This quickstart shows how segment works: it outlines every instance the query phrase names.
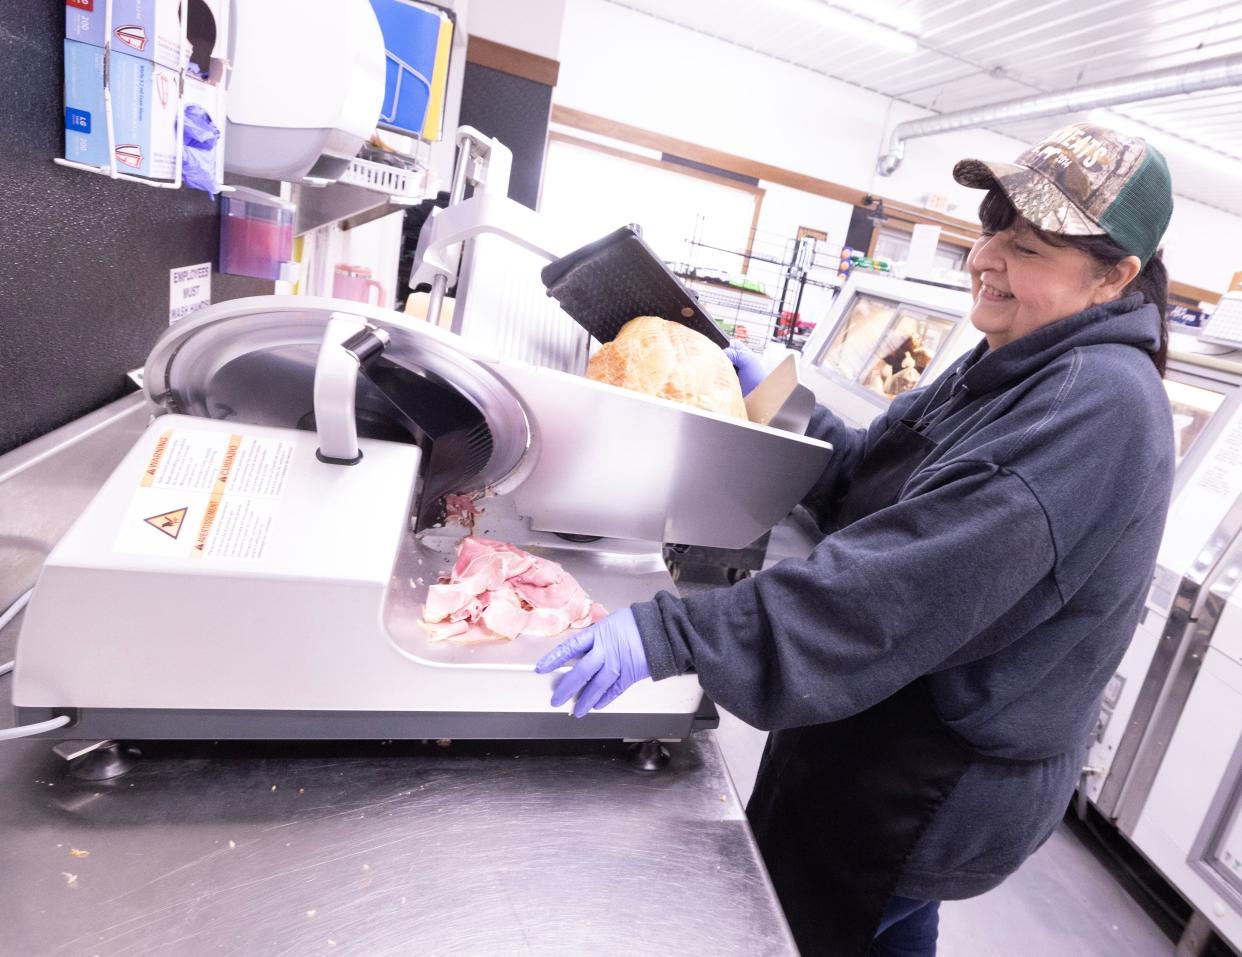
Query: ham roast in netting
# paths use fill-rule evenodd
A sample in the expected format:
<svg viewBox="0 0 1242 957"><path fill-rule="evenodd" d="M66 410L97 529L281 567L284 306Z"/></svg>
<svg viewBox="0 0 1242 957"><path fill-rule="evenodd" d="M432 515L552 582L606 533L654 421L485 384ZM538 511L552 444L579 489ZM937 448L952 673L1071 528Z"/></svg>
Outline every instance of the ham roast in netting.
<svg viewBox="0 0 1242 957"><path fill-rule="evenodd" d="M678 323L645 315L626 322L612 341L605 343L589 361L587 375L590 379L747 420L747 413L736 371L725 353L702 334Z"/></svg>

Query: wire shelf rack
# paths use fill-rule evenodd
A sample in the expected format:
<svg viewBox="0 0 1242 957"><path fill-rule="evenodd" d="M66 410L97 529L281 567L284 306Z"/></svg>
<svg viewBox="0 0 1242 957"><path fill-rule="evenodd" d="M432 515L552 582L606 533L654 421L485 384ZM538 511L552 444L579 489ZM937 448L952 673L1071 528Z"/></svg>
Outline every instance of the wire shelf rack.
<svg viewBox="0 0 1242 957"><path fill-rule="evenodd" d="M837 273L841 250L823 243L764 233L751 229L745 251L706 242L704 224L701 216L692 237L686 241L692 261L673 267L697 296L701 305L726 333L761 354L771 342L799 350L814 326L814 319L827 308L840 285Z"/></svg>

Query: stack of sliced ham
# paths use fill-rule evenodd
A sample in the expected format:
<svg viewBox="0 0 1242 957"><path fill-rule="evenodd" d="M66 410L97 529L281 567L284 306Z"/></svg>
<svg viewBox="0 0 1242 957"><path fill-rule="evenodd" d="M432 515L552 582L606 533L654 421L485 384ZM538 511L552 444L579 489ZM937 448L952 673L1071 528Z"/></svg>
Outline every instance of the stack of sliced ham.
<svg viewBox="0 0 1242 957"><path fill-rule="evenodd" d="M555 636L568 629L586 627L607 614L559 564L538 557L506 543L468 536L459 545L456 562L448 580L429 587L421 624L434 641L449 640L467 642L514 638L518 635Z"/></svg>

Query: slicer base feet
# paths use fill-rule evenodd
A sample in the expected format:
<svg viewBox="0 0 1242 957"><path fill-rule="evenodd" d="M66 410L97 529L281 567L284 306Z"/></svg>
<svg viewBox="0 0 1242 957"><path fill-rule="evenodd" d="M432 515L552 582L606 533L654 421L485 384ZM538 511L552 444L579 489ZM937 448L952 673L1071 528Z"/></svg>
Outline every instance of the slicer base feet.
<svg viewBox="0 0 1242 957"><path fill-rule="evenodd" d="M627 749L627 759L632 766L640 770L655 772L663 769L670 763L671 755L667 748L658 740L649 740L631 744Z"/></svg>
<svg viewBox="0 0 1242 957"><path fill-rule="evenodd" d="M114 741L107 741L78 756L67 758L70 775L80 780L93 781L106 780L124 775L134 767L140 754L136 748Z"/></svg>

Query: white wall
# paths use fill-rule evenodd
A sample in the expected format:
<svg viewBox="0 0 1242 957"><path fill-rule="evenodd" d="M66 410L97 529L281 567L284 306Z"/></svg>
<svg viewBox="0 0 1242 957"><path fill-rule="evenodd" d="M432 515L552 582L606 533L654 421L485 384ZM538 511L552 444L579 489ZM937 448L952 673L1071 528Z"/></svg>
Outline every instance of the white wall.
<svg viewBox="0 0 1242 957"><path fill-rule="evenodd" d="M559 58L559 50L566 0L469 0L467 30L469 34L554 60Z"/></svg>
<svg viewBox="0 0 1242 957"><path fill-rule="evenodd" d="M867 133L887 108L887 99L599 0L570 0L566 8L561 41L561 71L554 102L672 136L814 175L832 170L840 181L868 186L867 173L874 161L880 130Z"/></svg>
<svg viewBox="0 0 1242 957"><path fill-rule="evenodd" d="M906 167L888 179L876 175L875 164L891 125L927 113L889 98L599 0L568 0L561 38L561 71L554 102L661 133L836 182L914 203L931 191L969 202L970 191L956 185L950 177L953 160L975 153L1010 157L1024 147L1019 141L982 131L969 131L921 141L936 152L912 146Z"/></svg>
<svg viewBox="0 0 1242 957"><path fill-rule="evenodd" d="M1233 274L1242 269L1242 218L1181 196L1175 196L1174 214L1165 236L1163 257L1171 278L1217 292L1225 292Z"/></svg>
<svg viewBox="0 0 1242 957"><path fill-rule="evenodd" d="M949 197L952 216L975 222L979 193L957 185L950 175L954 163L965 156L1011 159L1028 144L980 129L909 140L903 165L891 177L880 177L874 167L893 125L929 112L600 0L566 0L560 42L560 75L554 102L642 128L917 205L931 192ZM1242 261L1236 243L1220 241L1222 236L1242 236L1242 218L1179 197L1164 256L1174 279L1222 292ZM772 232L817 222L802 220L796 199L778 196L779 187L761 183L769 191L759 229ZM838 245L843 238L850 208L843 203L803 201Z"/></svg>
<svg viewBox="0 0 1242 957"><path fill-rule="evenodd" d="M776 239L784 241L793 240L800 226L825 231L828 236L827 245L837 251L843 245L852 212L851 205L783 186L764 182L765 194L757 227L757 245L767 246Z"/></svg>

